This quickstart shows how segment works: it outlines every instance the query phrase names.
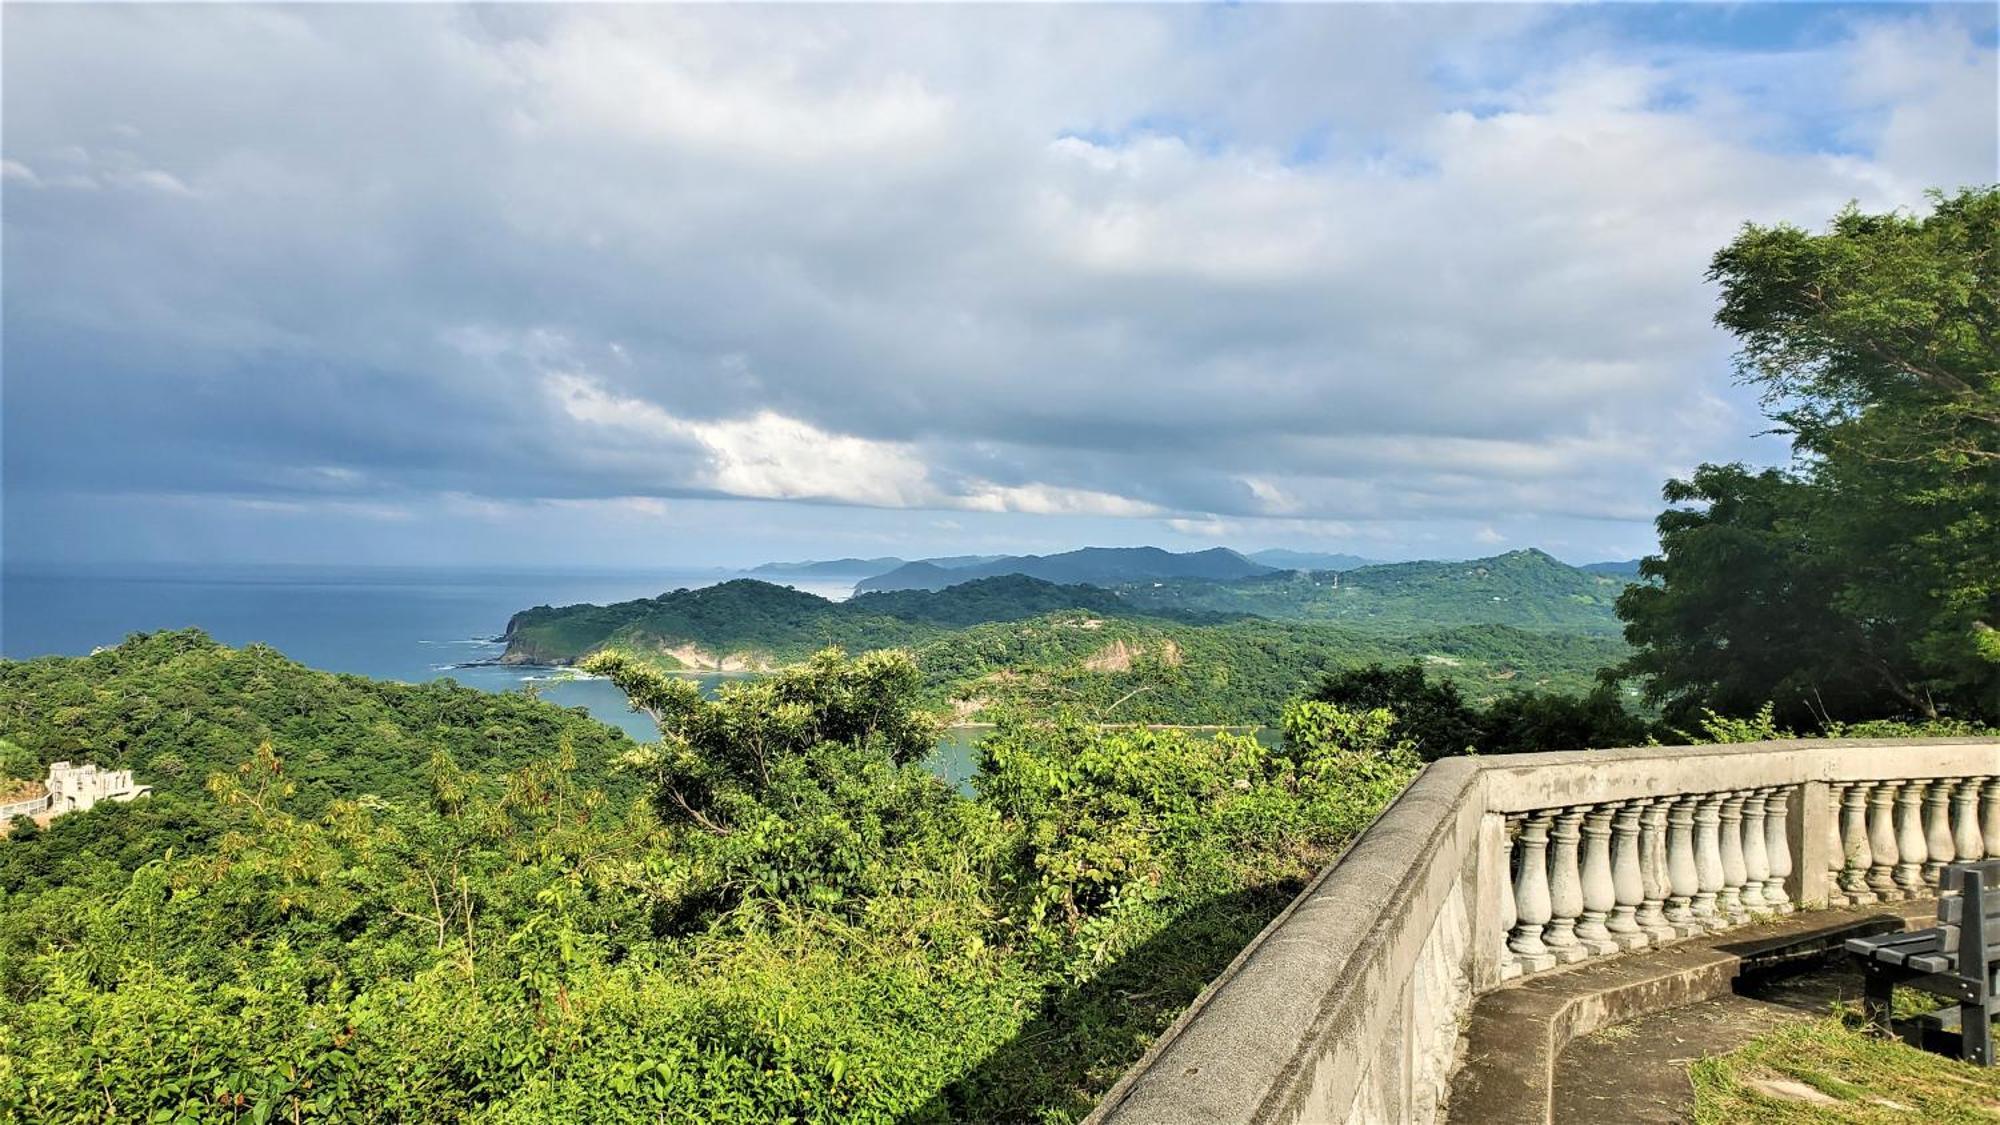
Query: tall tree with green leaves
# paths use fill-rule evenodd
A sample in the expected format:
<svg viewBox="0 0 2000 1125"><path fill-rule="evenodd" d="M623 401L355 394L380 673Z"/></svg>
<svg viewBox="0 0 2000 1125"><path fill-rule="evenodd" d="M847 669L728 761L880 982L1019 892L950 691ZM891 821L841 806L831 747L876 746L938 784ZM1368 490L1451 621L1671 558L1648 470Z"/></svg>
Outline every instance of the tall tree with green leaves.
<svg viewBox="0 0 2000 1125"><path fill-rule="evenodd" d="M1690 718L1701 706L1742 713L1769 699L1783 722L1795 724L1904 715L2000 719L2000 327L2000 187L1933 195L1930 214L1842 212L1824 233L1751 225L1715 256L1709 275L1723 290L1717 322L1739 337L1738 375L1759 389L1768 416L1792 441L1796 459L1788 469L1754 473L1740 466L1703 465L1689 480L1668 482L1665 497L1678 505L1658 519L1663 551L1642 568L1653 583L1629 589L1618 605L1637 653L1622 670L1644 678L1671 718Z"/></svg>

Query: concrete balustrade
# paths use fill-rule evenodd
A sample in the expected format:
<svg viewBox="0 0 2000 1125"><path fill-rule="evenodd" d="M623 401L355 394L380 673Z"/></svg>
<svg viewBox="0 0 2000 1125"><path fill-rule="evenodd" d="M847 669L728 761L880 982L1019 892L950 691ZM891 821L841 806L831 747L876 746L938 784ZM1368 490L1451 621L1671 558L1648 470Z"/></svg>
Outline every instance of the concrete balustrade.
<svg viewBox="0 0 2000 1125"><path fill-rule="evenodd" d="M1110 1093L1090 1120L1131 1123L1434 1120L1447 1089L1459 1022L1479 994L1520 978L1790 912L1932 894L1942 867L1963 858L2000 857L2000 739L1790 741L1453 759L1431 764L1376 822L1244 951Z"/></svg>

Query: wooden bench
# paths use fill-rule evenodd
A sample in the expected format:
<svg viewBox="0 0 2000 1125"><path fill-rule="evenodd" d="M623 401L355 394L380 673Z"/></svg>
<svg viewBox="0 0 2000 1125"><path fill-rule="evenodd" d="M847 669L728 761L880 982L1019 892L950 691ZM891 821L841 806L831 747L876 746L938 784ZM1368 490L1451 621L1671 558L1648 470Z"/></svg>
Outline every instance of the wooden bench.
<svg viewBox="0 0 2000 1125"><path fill-rule="evenodd" d="M1962 1059L1982 1065L1993 1065L1990 1021L2000 1001L1996 1001L1995 974L2000 965L2000 859L1949 865L1942 873L1937 926L1916 931L1848 939L1844 948L1860 962L1865 974L1864 1017L1872 1028L1888 1033L1894 987L1904 985L1959 1002Z"/></svg>

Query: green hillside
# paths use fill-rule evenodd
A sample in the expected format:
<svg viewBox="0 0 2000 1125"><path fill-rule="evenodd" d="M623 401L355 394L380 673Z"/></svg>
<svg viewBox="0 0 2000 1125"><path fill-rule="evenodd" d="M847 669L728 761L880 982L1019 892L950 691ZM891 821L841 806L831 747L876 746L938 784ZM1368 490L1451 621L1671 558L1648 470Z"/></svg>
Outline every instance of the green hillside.
<svg viewBox="0 0 2000 1125"><path fill-rule="evenodd" d="M1285 572L1227 582L1169 581L1134 583L1118 587L1134 608L1144 611L1191 610L1253 615L1278 619L1331 622L1376 632L1403 633L1432 628L1477 625L1507 625L1515 628L1615 635L1622 629L1612 607L1628 581L1622 576L1598 574L1571 567L1536 549L1462 562L1429 561L1375 565L1346 571Z"/></svg>
<svg viewBox="0 0 2000 1125"><path fill-rule="evenodd" d="M1022 620L1065 609L1131 617L1136 611L1118 593L1095 586L1061 586L1017 574L977 580L938 591L908 590L862 595L840 603L786 587L746 579L607 606L538 607L518 614L508 623L506 661L521 663L570 663L603 647L630 649L668 666L765 668L793 662L824 646L840 646L854 651L921 644L948 630L985 623ZM1220 616L1199 611L1158 610L1169 619L1208 621Z"/></svg>
<svg viewBox="0 0 2000 1125"><path fill-rule="evenodd" d="M1105 721L1214 724L1274 723L1286 701L1302 693L1328 672L1375 663L1423 662L1459 684L1469 699L1482 704L1519 689L1585 693L1599 669L1618 660L1627 650L1617 638L1586 634L1548 634L1489 624L1432 630L1396 637L1332 625L1251 620L1203 625L1061 613L1028 621L984 625L950 633L914 650L930 696L953 702L961 719L988 719L1008 710L1069 704Z"/></svg>

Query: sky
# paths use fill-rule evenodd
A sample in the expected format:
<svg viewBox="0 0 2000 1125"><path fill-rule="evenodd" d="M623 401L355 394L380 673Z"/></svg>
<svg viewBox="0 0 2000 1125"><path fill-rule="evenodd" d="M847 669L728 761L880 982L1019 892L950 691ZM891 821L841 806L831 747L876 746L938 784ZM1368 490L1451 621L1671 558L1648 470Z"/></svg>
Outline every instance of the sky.
<svg viewBox="0 0 2000 1125"><path fill-rule="evenodd" d="M1048 551L1091 545L1294 547L1385 558L1473 557L1532 545L1577 562L1649 552L1662 481L1706 461L1783 462L1717 328L1706 262L1746 222L1821 226L1844 204L1923 211L1927 191L1996 181L1996 37L1993 5L1378 5L611 7L7 5L1 18L0 495L8 566L167 562L731 566L771 559Z"/></svg>

